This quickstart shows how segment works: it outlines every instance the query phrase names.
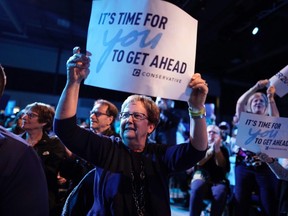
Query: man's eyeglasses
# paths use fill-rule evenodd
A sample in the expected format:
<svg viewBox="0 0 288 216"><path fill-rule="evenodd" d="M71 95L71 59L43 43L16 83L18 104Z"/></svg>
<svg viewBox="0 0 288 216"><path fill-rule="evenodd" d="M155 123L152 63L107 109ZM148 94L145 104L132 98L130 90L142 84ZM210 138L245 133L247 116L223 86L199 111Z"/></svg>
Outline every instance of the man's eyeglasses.
<svg viewBox="0 0 288 216"><path fill-rule="evenodd" d="M30 112L25 112L27 113L23 113L25 114L22 116L27 115L29 119L31 119L39 116L40 115Z"/></svg>
<svg viewBox="0 0 288 216"><path fill-rule="evenodd" d="M143 120L148 118L145 114L137 112L130 113L128 112L122 112L119 114L119 118L122 119L127 119L131 116L132 116L134 120Z"/></svg>
<svg viewBox="0 0 288 216"><path fill-rule="evenodd" d="M90 111L90 115L95 115L96 117L100 117L102 115L110 116L108 114L96 111Z"/></svg>

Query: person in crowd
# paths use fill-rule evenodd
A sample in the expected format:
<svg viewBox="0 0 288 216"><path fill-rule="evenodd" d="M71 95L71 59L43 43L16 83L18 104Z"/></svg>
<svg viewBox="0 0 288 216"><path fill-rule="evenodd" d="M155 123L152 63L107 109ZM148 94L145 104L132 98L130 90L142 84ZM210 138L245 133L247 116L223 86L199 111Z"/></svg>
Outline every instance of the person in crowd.
<svg viewBox="0 0 288 216"><path fill-rule="evenodd" d="M49 205L50 215L54 216L59 215L59 209L63 207L59 206L60 200L58 179L57 177L61 169L62 163L68 156L65 146L61 143L60 139L55 136L50 136L48 135L52 128L54 116L55 112L53 107L44 103L36 102L27 105L24 110L24 114L22 118L22 128L26 131L21 137L27 141L34 149L38 155L41 159L45 172L48 186L49 200Z"/></svg>
<svg viewBox="0 0 288 216"><path fill-rule="evenodd" d="M251 199L251 194L256 191L259 193L260 201L260 207L263 215L267 215L272 216L277 215L276 208L276 202L277 180L267 165L267 164L261 162L258 156L252 152L238 146L233 150L236 150L235 182L235 215L238 216L248 215ZM275 90L275 86L269 86L266 91L267 95L260 91L268 85L269 81L267 79L258 81L254 86L247 91L238 99L236 107L236 113L234 117L234 120L237 125L242 111L260 115L266 115L279 117L279 112L274 99Z"/></svg>
<svg viewBox="0 0 288 216"><path fill-rule="evenodd" d="M13 123L11 127L6 129L8 130L15 134L19 135L25 132L25 131L22 127L22 117L24 114L23 110L20 110L16 115L13 121Z"/></svg>
<svg viewBox="0 0 288 216"><path fill-rule="evenodd" d="M227 143L230 143L231 136L231 132L230 125L228 122L224 121L223 121L219 123L218 126L220 130L220 134L222 138L223 141Z"/></svg>
<svg viewBox="0 0 288 216"><path fill-rule="evenodd" d="M157 97L155 102L158 107L159 107L160 113L160 119L159 123L157 127L151 136L151 137L156 143L163 144L175 144L177 143L176 136L176 131L177 133L179 122L180 124L181 117L179 116L174 108L175 102L174 100L158 97Z"/></svg>
<svg viewBox="0 0 288 216"><path fill-rule="evenodd" d="M279 203L278 208L279 216L287 216L288 212L288 159L286 158L280 158L274 159L276 158L270 157L264 153L258 153L258 155L261 161L266 163L275 175L280 181L280 186Z"/></svg>
<svg viewBox="0 0 288 216"><path fill-rule="evenodd" d="M211 200L211 215L221 216L224 210L229 192L229 182L225 175L230 171L229 153L225 145L223 145L223 141L221 136L219 127L215 125L207 125L208 145L208 149L204 158L198 162L196 166L193 167L193 177L191 182L190 201L190 216L198 216L200 215L204 205L203 200L207 199Z"/></svg>
<svg viewBox="0 0 288 216"><path fill-rule="evenodd" d="M93 204L94 199L93 192L94 179L96 168L85 175L84 177L69 195L66 201L62 212L62 216L72 216L87 215ZM109 101L101 99L96 100L92 109L90 113L90 130L97 134L101 135L112 136L119 136L115 131L113 125L118 115L118 109L114 104Z"/></svg>
<svg viewBox="0 0 288 216"><path fill-rule="evenodd" d="M174 107L175 107L175 101L167 98L156 97L155 103L158 107L160 111L160 119L159 123L157 127L151 135L150 137L155 143L162 144L173 144L182 143L186 141L181 142L177 142L177 132L180 126L184 126L180 123L181 121L181 116L177 112ZM183 193L184 200L182 204L188 206L189 201L187 201L189 196L188 192L189 188L187 182L187 173L184 171L171 174L169 181L170 193L170 198L171 196L170 203L178 202L178 197L183 197L178 194Z"/></svg>
<svg viewBox="0 0 288 216"><path fill-rule="evenodd" d="M45 174L41 164L41 161L32 147L22 139L16 135L6 130L4 127L0 126L0 156L1 160L0 165L0 215L3 216L19 215L40 216L49 216L48 199L48 193ZM2 96L6 82L6 78L4 70L0 64L0 96Z"/></svg>
<svg viewBox="0 0 288 216"><path fill-rule="evenodd" d="M194 74L188 86L193 89L188 101L190 118L190 139L189 143L174 145L151 144L147 143L148 137L156 127L159 121L159 109L153 100L149 97L142 95L131 95L124 101L121 107L120 118L120 137L112 137L102 136L79 127L76 123L76 112L81 82L88 76L90 58L80 52L80 48L74 48L75 53L67 60L67 81L57 106L54 124L54 131L68 148L74 152L97 166L94 183L94 201L93 206L88 214L93 215L160 215L171 215L169 196L168 180L170 172L185 170L192 166L204 156L207 148L207 136L206 131L205 108L204 106L208 91L207 84L198 73Z"/></svg>
<svg viewBox="0 0 288 216"><path fill-rule="evenodd" d="M227 148L229 152L229 155L232 155L231 140L230 132L231 132L229 123L225 121L221 121L223 122L220 122L218 126L220 130L220 134L222 138L223 142L223 143Z"/></svg>
<svg viewBox="0 0 288 216"><path fill-rule="evenodd" d="M116 134L114 127L114 123L118 115L118 110L116 106L112 103L109 101L103 99L99 99L95 101L94 106L90 113L90 128L94 133L108 136L112 136L112 135L116 136L119 134Z"/></svg>
<svg viewBox="0 0 288 216"><path fill-rule="evenodd" d="M183 119L181 119L178 125L176 133L176 143L183 143L187 141L189 141L189 123L187 122Z"/></svg>

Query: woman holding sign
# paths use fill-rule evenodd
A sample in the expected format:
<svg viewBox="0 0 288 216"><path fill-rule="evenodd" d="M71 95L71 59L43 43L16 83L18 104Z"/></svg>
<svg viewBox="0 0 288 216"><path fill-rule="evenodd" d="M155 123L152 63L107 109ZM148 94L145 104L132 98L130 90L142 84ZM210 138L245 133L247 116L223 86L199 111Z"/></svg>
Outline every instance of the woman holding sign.
<svg viewBox="0 0 288 216"><path fill-rule="evenodd" d="M55 132L66 146L76 154L97 166L94 183L94 203L88 215L105 215L146 216L150 215L157 216L171 216L168 181L171 172L183 171L193 166L204 157L207 147L206 123L204 106L208 90L206 82L201 78L200 74L194 74L188 86L193 90L188 101L190 120L190 142L177 145L148 144L148 137L155 129L159 121L159 109L151 98L143 95L132 95L127 98L122 105L120 115L120 137L109 137L96 134L80 127L76 123L76 116L78 99L81 82L86 78L89 72L89 57L82 54L77 50L67 62L67 81L57 106L54 127Z"/></svg>
<svg viewBox="0 0 288 216"><path fill-rule="evenodd" d="M261 214L262 215L272 216L277 215L276 206L276 185L277 180L267 165L268 164L263 163L256 154L243 148L237 147L235 150L236 156L235 179L235 215L238 216L249 215L249 209L251 201L252 193L256 191L259 195ZM236 113L234 117L234 120L237 125L242 111L260 115L266 115L279 117L279 113L274 99L275 89L274 85L267 88L267 95L258 91L265 88L269 82L267 79L258 81L254 86L247 91L238 99L236 107Z"/></svg>

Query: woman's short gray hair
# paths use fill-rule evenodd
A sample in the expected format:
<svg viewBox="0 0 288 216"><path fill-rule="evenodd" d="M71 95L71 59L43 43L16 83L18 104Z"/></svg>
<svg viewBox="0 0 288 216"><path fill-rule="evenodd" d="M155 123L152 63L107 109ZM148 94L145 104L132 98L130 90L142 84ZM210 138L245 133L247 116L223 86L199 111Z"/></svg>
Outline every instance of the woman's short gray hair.
<svg viewBox="0 0 288 216"><path fill-rule="evenodd" d="M143 104L145 109L146 109L148 117L148 121L156 126L158 125L160 118L160 112L158 107L154 101L153 102L152 98L144 95L131 95L124 101L121 107L121 113L128 105L128 104L139 101Z"/></svg>

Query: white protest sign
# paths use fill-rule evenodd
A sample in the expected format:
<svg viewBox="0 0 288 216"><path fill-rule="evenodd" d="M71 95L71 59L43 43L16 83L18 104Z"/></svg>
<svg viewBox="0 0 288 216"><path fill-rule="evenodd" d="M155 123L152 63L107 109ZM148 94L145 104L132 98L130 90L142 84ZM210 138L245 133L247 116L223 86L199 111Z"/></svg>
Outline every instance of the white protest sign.
<svg viewBox="0 0 288 216"><path fill-rule="evenodd" d="M236 144L241 147L256 153L262 152L267 154L271 157L277 157L288 158L288 119L281 117L274 117L254 114L242 112L240 118L236 140Z"/></svg>
<svg viewBox="0 0 288 216"><path fill-rule="evenodd" d="M285 67L280 71L272 77L271 77L269 81L270 81L270 85L274 85L276 90L276 94L280 97L282 97L286 94L288 93L288 65Z"/></svg>
<svg viewBox="0 0 288 216"><path fill-rule="evenodd" d="M88 34L87 45L86 50L91 53L90 73L84 82L85 84L109 89L121 91L186 101L190 94L190 90L187 86L194 72L197 31L197 21L182 10L169 2L158 0L98 0L93 2Z"/></svg>

